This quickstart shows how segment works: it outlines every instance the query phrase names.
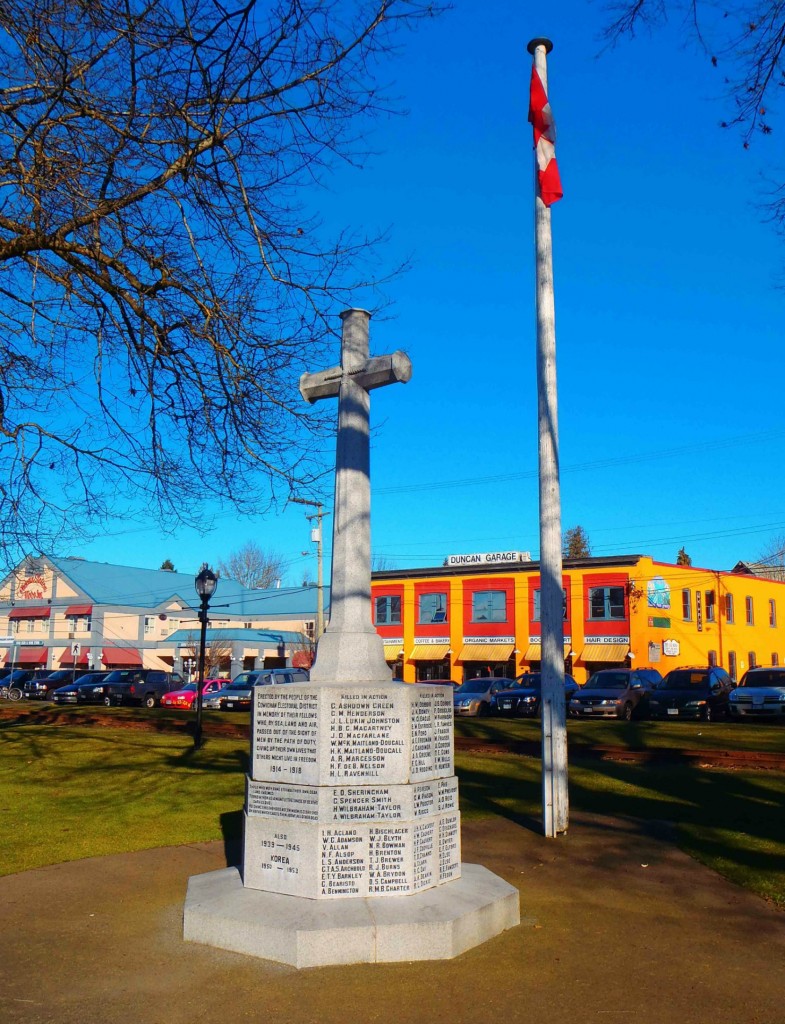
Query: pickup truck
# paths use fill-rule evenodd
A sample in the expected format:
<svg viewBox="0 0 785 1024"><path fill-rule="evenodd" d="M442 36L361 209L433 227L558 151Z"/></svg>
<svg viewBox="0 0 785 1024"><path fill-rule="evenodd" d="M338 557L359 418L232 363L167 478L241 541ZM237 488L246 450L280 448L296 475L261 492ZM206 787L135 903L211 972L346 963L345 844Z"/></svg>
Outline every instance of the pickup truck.
<svg viewBox="0 0 785 1024"><path fill-rule="evenodd" d="M103 700L104 705L141 704L149 709L159 705L163 694L182 688L186 682L179 673L150 669L123 669L110 672L101 683L104 695Z"/></svg>

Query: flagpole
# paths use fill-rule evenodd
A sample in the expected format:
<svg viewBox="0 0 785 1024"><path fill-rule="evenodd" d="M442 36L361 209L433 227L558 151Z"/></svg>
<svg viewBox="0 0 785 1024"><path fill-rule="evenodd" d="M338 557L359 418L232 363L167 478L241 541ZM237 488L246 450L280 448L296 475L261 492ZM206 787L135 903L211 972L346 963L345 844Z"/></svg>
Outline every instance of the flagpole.
<svg viewBox="0 0 785 1024"><path fill-rule="evenodd" d="M544 835L552 838L568 830L568 814L566 710L564 696L563 601L556 363L555 314L550 207L543 202L537 160L535 156L535 235L539 467L541 659L542 790ZM538 38L530 41L527 47L547 96L547 54L554 48L550 39Z"/></svg>

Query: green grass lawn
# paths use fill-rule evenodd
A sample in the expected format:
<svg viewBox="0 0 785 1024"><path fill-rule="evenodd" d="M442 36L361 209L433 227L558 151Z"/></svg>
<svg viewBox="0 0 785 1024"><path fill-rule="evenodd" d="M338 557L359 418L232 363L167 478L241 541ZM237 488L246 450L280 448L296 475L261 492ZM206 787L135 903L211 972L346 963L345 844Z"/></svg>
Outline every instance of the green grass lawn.
<svg viewBox="0 0 785 1024"><path fill-rule="evenodd" d="M82 716L74 714L67 725L52 727L0 719L0 805L4 826L0 831L0 875L62 861L138 849L239 836L249 744L245 739L210 738L202 750L194 752L188 735L166 731L167 715L157 718L163 730L154 732L77 724ZM655 766L577 759L570 766L570 803L573 810L670 822L680 847L731 879L785 908L785 774L771 771L706 770L681 764ZM470 753L455 757L461 784L461 806L465 816L501 815L537 828L541 809L539 760L510 753ZM707 731L714 746L729 746L721 737L726 728L748 749L782 749L785 729L759 726L641 723L648 747L679 746L694 748ZM538 722L457 722L456 735L537 739ZM628 746L625 723L577 723L570 723L570 743L616 743Z"/></svg>

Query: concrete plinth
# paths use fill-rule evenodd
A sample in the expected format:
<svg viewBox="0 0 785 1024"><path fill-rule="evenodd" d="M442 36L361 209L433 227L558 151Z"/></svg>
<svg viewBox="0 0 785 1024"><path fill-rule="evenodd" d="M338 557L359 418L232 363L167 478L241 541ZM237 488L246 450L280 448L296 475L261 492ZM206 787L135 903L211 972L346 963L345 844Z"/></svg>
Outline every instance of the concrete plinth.
<svg viewBox="0 0 785 1024"><path fill-rule="evenodd" d="M461 878L423 892L398 898L371 897L324 902L246 888L236 867L190 877L184 911L184 939L303 968L341 964L450 959L520 923L519 891L480 865L463 864Z"/></svg>

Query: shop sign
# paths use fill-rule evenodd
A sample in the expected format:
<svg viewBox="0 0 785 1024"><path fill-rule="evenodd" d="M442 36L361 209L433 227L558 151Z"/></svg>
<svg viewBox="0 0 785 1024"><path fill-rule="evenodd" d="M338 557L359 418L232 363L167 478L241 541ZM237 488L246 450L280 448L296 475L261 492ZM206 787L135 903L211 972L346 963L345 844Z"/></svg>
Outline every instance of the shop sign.
<svg viewBox="0 0 785 1024"><path fill-rule="evenodd" d="M695 595L696 599L696 624L698 632L703 630L702 603L701 592L697 590Z"/></svg>
<svg viewBox="0 0 785 1024"><path fill-rule="evenodd" d="M543 638L539 635L535 636L530 635L528 639L529 644L541 644ZM563 643L566 644L571 643L571 635L567 634L563 634Z"/></svg>
<svg viewBox="0 0 785 1024"><path fill-rule="evenodd" d="M478 637L463 637L463 644L485 644L489 645L494 644L500 644L515 643L515 636L482 636ZM444 639L440 642L445 642Z"/></svg>
<svg viewBox="0 0 785 1024"><path fill-rule="evenodd" d="M435 644L443 645L448 642L449 638L445 636L441 637L425 637L415 636L414 642L419 645L437 645Z"/></svg>
<svg viewBox="0 0 785 1024"><path fill-rule="evenodd" d="M662 645L659 643L653 642L649 642L648 649L649 661L652 663L661 661Z"/></svg>
<svg viewBox="0 0 785 1024"><path fill-rule="evenodd" d="M650 617L648 620L649 627L654 628L671 628L671 619L668 617Z"/></svg>
<svg viewBox="0 0 785 1024"><path fill-rule="evenodd" d="M509 551L501 552L448 555L444 564L449 567L486 564L505 564L527 562L531 562L531 552Z"/></svg>
<svg viewBox="0 0 785 1024"><path fill-rule="evenodd" d="M631 641L629 636L618 636L596 635L594 636L584 635L584 644L625 644L629 645Z"/></svg>
<svg viewBox="0 0 785 1024"><path fill-rule="evenodd" d="M679 656L680 652L680 645L679 641L673 640L665 640L662 645L663 654L667 656Z"/></svg>
<svg viewBox="0 0 785 1024"><path fill-rule="evenodd" d="M17 598L28 599L41 599L46 594L47 588L46 581L43 575L39 574L35 574L26 577L22 582L17 585Z"/></svg>

